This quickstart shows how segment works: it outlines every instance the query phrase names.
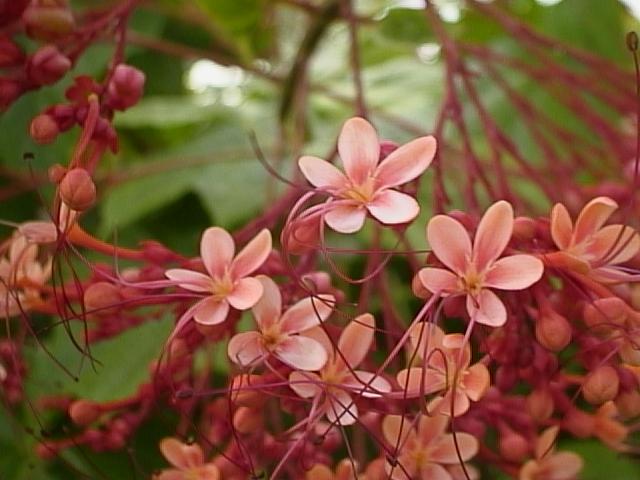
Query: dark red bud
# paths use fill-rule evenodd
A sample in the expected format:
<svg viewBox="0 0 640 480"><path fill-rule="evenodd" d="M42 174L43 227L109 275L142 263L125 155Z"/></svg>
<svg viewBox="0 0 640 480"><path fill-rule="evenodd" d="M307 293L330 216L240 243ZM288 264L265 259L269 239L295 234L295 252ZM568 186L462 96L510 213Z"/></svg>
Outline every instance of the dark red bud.
<svg viewBox="0 0 640 480"><path fill-rule="evenodd" d="M9 106L21 95L22 89L19 83L13 80L8 79L0 77L0 111L5 110Z"/></svg>
<svg viewBox="0 0 640 480"><path fill-rule="evenodd" d="M30 135L37 144L48 144L54 142L60 131L57 123L51 115L45 114L40 114L33 119L30 125Z"/></svg>
<svg viewBox="0 0 640 480"><path fill-rule="evenodd" d="M0 0L0 27L4 26L19 19L25 9L29 3L30 0Z"/></svg>
<svg viewBox="0 0 640 480"><path fill-rule="evenodd" d="M143 72L131 66L124 64L120 64L115 69L107 90L111 107L117 110L124 110L136 104L141 98L145 81L145 76Z"/></svg>
<svg viewBox="0 0 640 480"><path fill-rule="evenodd" d="M39 85L47 85L55 83L64 76L71 67L71 61L59 51L57 47L53 45L45 45L38 50L29 60L27 66L27 74L30 80Z"/></svg>
<svg viewBox="0 0 640 480"><path fill-rule="evenodd" d="M84 168L74 168L67 173L60 183L60 195L64 203L73 210L79 211L83 211L92 206L96 198L96 190L95 185L89 173Z"/></svg>
<svg viewBox="0 0 640 480"><path fill-rule="evenodd" d="M11 38L6 35L0 35L0 68L14 67L22 64L24 58L24 54L20 48Z"/></svg>

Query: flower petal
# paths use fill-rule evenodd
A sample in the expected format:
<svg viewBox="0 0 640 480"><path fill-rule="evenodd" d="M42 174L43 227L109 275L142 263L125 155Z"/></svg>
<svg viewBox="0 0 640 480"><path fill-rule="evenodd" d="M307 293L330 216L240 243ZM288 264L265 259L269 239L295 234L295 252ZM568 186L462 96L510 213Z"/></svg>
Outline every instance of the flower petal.
<svg viewBox="0 0 640 480"><path fill-rule="evenodd" d="M211 292L212 283L211 278L201 273L185 269L170 269L165 272L165 276L178 284L178 286L187 290L198 292Z"/></svg>
<svg viewBox="0 0 640 480"><path fill-rule="evenodd" d="M467 461L477 454L479 447L478 441L473 435L462 432L456 433L455 442L453 434L444 435L438 439L431 452L431 457L435 462L447 464L458 464L460 460ZM458 447L456 449L456 442Z"/></svg>
<svg viewBox="0 0 640 480"><path fill-rule="evenodd" d="M470 237L463 225L455 219L445 215L435 215L429 222L427 226L427 238L433 252L440 261L456 273L460 274L464 273L470 260L472 248Z"/></svg>
<svg viewBox="0 0 640 480"><path fill-rule="evenodd" d="M329 421L340 425L349 425L354 424L357 420L358 414L358 410L349 393L338 389L331 389L327 394L327 405L326 416Z"/></svg>
<svg viewBox="0 0 640 480"><path fill-rule="evenodd" d="M340 362L346 361L352 369L357 367L366 357L374 341L375 325L375 318L370 313L365 313L352 320L345 328L341 334L338 343L338 348L342 355L339 353L336 355Z"/></svg>
<svg viewBox="0 0 640 480"><path fill-rule="evenodd" d="M545 472L548 476L548 480L564 480L576 478L582 469L584 463L581 457L575 453L571 452L559 452L541 460L545 467Z"/></svg>
<svg viewBox="0 0 640 480"><path fill-rule="evenodd" d="M507 321L507 314L505 306L495 293L488 289L483 289L477 297L478 306L471 295L467 295L467 310L471 318L475 318L476 322L486 325L496 327L502 326Z"/></svg>
<svg viewBox="0 0 640 480"><path fill-rule="evenodd" d="M220 471L216 465L212 464L207 464L197 469L197 480L220 480Z"/></svg>
<svg viewBox="0 0 640 480"><path fill-rule="evenodd" d="M366 209L360 205L342 204L344 205L329 206L324 216L324 219L328 226L340 233L354 233L360 230L364 223L366 216Z"/></svg>
<svg viewBox="0 0 640 480"><path fill-rule="evenodd" d="M445 432L450 422L450 418L444 415L435 415L431 416L427 415L422 415L418 423L418 436L425 445L431 444L432 442L442 436Z"/></svg>
<svg viewBox="0 0 640 480"><path fill-rule="evenodd" d="M386 188L392 187L404 184L420 176L430 165L435 155L437 147L436 139L432 136L421 137L401 146L384 159L377 168L375 175L379 185Z"/></svg>
<svg viewBox="0 0 640 480"><path fill-rule="evenodd" d="M325 364L327 360L327 353L321 344L310 338L302 336L291 336L280 342L272 353L283 362L293 368L301 370L313 371L321 369Z"/></svg>
<svg viewBox="0 0 640 480"><path fill-rule="evenodd" d="M385 190L377 193L372 201L367 204L367 208L373 217L374 217L382 223L391 225L407 223L413 220L419 213L419 206L416 200L411 196L395 190Z"/></svg>
<svg viewBox="0 0 640 480"><path fill-rule="evenodd" d="M355 395L360 395L366 398L379 398L382 393L386 393L391 391L391 386L389 382L381 376L371 372L356 370L343 381L343 385L350 387Z"/></svg>
<svg viewBox="0 0 640 480"><path fill-rule="evenodd" d="M618 207L618 204L612 199L608 197L597 197L590 201L581 211L576 221L573 233L572 243L575 245L579 244L589 236L597 232Z"/></svg>
<svg viewBox="0 0 640 480"><path fill-rule="evenodd" d="M486 366L481 363L477 363L465 370L465 373L461 383L466 395L473 401L477 401L483 396L490 386L490 375Z"/></svg>
<svg viewBox="0 0 640 480"><path fill-rule="evenodd" d="M597 231L593 236L591 240L586 247L585 252L588 256L587 260L593 259L597 262L602 262L607 265L614 265L626 262L635 256L640 250L640 237L633 228L617 224L618 225L609 225Z"/></svg>
<svg viewBox="0 0 640 480"><path fill-rule="evenodd" d="M221 301L213 297L207 297L199 302L194 312L194 318L196 322L206 325L216 325L225 321L229 310L229 303L225 300Z"/></svg>
<svg viewBox="0 0 640 480"><path fill-rule="evenodd" d="M309 156L303 156L298 161L299 167L303 174L312 185L319 188L331 190L337 190L345 187L348 181L343 173L330 163L317 157Z"/></svg>
<svg viewBox="0 0 640 480"><path fill-rule="evenodd" d="M321 322L327 319L333 310L335 303L335 297L327 294L321 294L316 297L308 297L299 301L288 309L282 316L280 320L282 332L291 334L302 332L316 326Z"/></svg>
<svg viewBox="0 0 640 480"><path fill-rule="evenodd" d="M364 119L359 117L355 117L346 121L339 136L338 143L338 151L346 172L348 178L357 184L363 183L368 177L372 175L378 162L380 149L378 137L376 132L372 125Z"/></svg>
<svg viewBox="0 0 640 480"><path fill-rule="evenodd" d="M271 234L268 229L264 229L259 233L240 251L231 264L230 272L233 279L241 278L251 274L263 264L271 252L272 248L272 239Z"/></svg>
<svg viewBox="0 0 640 480"><path fill-rule="evenodd" d="M437 480L452 480L452 478L448 471L442 466L436 463L430 463L430 462L422 465L420 469L420 479Z"/></svg>
<svg viewBox="0 0 640 480"><path fill-rule="evenodd" d="M472 259L478 272L483 272L493 261L499 257L506 247L511 238L513 227L514 217L512 205L505 201L498 201L488 208L481 220L477 229L474 242Z"/></svg>
<svg viewBox="0 0 640 480"><path fill-rule="evenodd" d="M322 380L317 374L310 372L305 372L293 371L289 376L289 387L298 395L303 398L312 398L318 395L322 392Z"/></svg>
<svg viewBox="0 0 640 480"><path fill-rule="evenodd" d="M460 290L458 283L458 277L449 271L443 269L426 267L428 268L423 268L418 272L418 276L423 286L433 293L438 293L446 295Z"/></svg>
<svg viewBox="0 0 640 480"><path fill-rule="evenodd" d="M552 238L556 246L561 250L568 249L571 243L571 238L573 230L572 220L565 206L558 202L552 209L550 216L550 230Z"/></svg>
<svg viewBox="0 0 640 480"><path fill-rule="evenodd" d="M197 444L191 445L184 444L177 439L172 437L162 439L159 445L160 450L169 463L180 469L187 469L201 465L205 462L201 448Z"/></svg>
<svg viewBox="0 0 640 480"><path fill-rule="evenodd" d="M446 377L440 373L430 369L425 369L418 367L413 367L408 369L404 369L398 372L396 379L402 390L406 392L407 396L411 396L426 395L444 390L447 386L446 381Z"/></svg>
<svg viewBox="0 0 640 480"><path fill-rule="evenodd" d="M282 304L282 300L280 291L278 287L272 279L263 275L256 277L262 285L263 293L259 300L252 308L252 312L259 329L264 330L280 320Z"/></svg>
<svg viewBox="0 0 640 480"><path fill-rule="evenodd" d="M493 263L486 275L483 285L487 287L496 288L504 290L522 290L532 285L540 279L544 271L544 263L532 255L520 254L502 258Z"/></svg>
<svg viewBox="0 0 640 480"><path fill-rule="evenodd" d="M229 358L235 363L244 367L253 365L264 357L268 353L263 346L261 339L261 335L257 332L251 331L236 334L229 340L227 351Z"/></svg>
<svg viewBox="0 0 640 480"><path fill-rule="evenodd" d="M200 246L200 252L206 271L213 277L222 277L227 267L231 264L235 251L235 244L230 234L225 230L219 227L211 227L206 229L202 236Z"/></svg>
<svg viewBox="0 0 640 480"><path fill-rule="evenodd" d="M235 282L234 289L226 298L230 305L239 310L245 310L251 308L257 303L263 294L263 285L258 279L251 277L245 277Z"/></svg>

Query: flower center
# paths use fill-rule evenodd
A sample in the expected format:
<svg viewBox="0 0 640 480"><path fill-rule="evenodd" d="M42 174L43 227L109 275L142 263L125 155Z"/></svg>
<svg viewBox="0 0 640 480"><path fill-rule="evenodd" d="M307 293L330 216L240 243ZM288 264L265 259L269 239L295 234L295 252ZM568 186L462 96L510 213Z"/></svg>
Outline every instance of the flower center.
<svg viewBox="0 0 640 480"><path fill-rule="evenodd" d="M368 177L362 184L355 184L353 183L341 193L341 196L347 199L355 200L356 202L364 204L368 203L373 200L373 196L375 191L375 179L372 177Z"/></svg>
<svg viewBox="0 0 640 480"><path fill-rule="evenodd" d="M216 298L219 301L224 299L233 292L234 288L234 284L229 273L225 272L223 276L212 279L211 290L212 296Z"/></svg>
<svg viewBox="0 0 640 480"><path fill-rule="evenodd" d="M474 270L469 270L464 276L460 278L461 284L461 289L465 291L470 295L474 297L479 294L483 287L483 275L479 274Z"/></svg>
<svg viewBox="0 0 640 480"><path fill-rule="evenodd" d="M278 344L282 342L284 336L280 331L279 325L275 324L265 329L262 333L262 342L265 349L269 351L273 350Z"/></svg>

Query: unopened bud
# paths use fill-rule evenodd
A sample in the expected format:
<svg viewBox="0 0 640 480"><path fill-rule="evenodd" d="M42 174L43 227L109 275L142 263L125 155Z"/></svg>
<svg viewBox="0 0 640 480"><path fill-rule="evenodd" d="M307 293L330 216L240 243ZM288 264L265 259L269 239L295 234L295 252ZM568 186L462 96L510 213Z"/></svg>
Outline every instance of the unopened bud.
<svg viewBox="0 0 640 480"><path fill-rule="evenodd" d="M57 163L48 168L48 177L50 182L54 184L59 184L67 173L67 168L58 163Z"/></svg>
<svg viewBox="0 0 640 480"><path fill-rule="evenodd" d="M535 324L535 330L536 338L541 345L545 348L552 351L557 352L562 350L571 342L572 332L571 326L565 317L552 310L541 313Z"/></svg>
<svg viewBox="0 0 640 480"><path fill-rule="evenodd" d="M621 415L626 419L634 418L640 416L640 392L637 390L632 390L620 393L615 401L616 406Z"/></svg>
<svg viewBox="0 0 640 480"><path fill-rule="evenodd" d="M398 148L399 146L397 143L390 140L381 140L380 143L380 149L379 158L381 162L383 160Z"/></svg>
<svg viewBox="0 0 640 480"><path fill-rule="evenodd" d="M286 251L293 254L301 254L313 249L318 245L320 234L320 217L316 216L311 216L299 219L296 219L293 223L289 225L287 230L288 236L286 239Z"/></svg>
<svg viewBox="0 0 640 480"><path fill-rule="evenodd" d="M614 327L624 325L627 318L627 306L623 300L617 297L607 297L598 299L585 305L583 312L583 318L586 325L591 328L597 333L606 334Z"/></svg>
<svg viewBox="0 0 640 480"><path fill-rule="evenodd" d="M40 114L33 119L30 125L30 135L36 143L43 145L52 143L57 137L59 133L59 129L56 121L51 115L45 114Z"/></svg>
<svg viewBox="0 0 640 480"><path fill-rule="evenodd" d="M124 64L120 64L115 69L107 90L109 98L109 103L115 110L124 110L136 104L142 96L145 79L144 73L134 67Z"/></svg>
<svg viewBox="0 0 640 480"><path fill-rule="evenodd" d="M99 315L110 315L116 312L118 306L122 300L117 286L111 283L105 282L98 282L91 285L85 290L84 297L84 303L87 313Z"/></svg>
<svg viewBox="0 0 640 480"><path fill-rule="evenodd" d="M67 173L60 183L60 194L63 201L70 209L77 211L82 211L86 210L93 205L96 199L96 187L89 173L84 168L74 168Z"/></svg>
<svg viewBox="0 0 640 480"><path fill-rule="evenodd" d="M501 456L510 462L521 462L529 453L530 448L529 443L523 436L511 430L509 430L500 436L499 447Z"/></svg>
<svg viewBox="0 0 640 480"><path fill-rule="evenodd" d="M528 411L534 421L541 424L551 417L554 409L554 401L550 393L547 389L535 389L526 399L526 403Z"/></svg>
<svg viewBox="0 0 640 480"><path fill-rule="evenodd" d="M92 423L102 414L102 410L99 404L91 401L82 399L83 400L78 400L72 403L69 409L69 415L75 424L81 426L86 426Z"/></svg>
<svg viewBox="0 0 640 480"><path fill-rule="evenodd" d="M495 386L503 392L507 392L513 388L516 384L519 378L518 371L516 367L512 365L502 365L496 370L495 381Z"/></svg>
<svg viewBox="0 0 640 480"><path fill-rule="evenodd" d="M73 31L75 24L73 15L68 5L66 0L33 0L27 9L23 12L22 18L26 31L29 36L38 40L47 41L53 41L64 37Z"/></svg>
<svg viewBox="0 0 640 480"><path fill-rule="evenodd" d="M576 408L571 408L565 415L563 421L563 427L567 430L574 436L578 438L586 438L592 435L593 433L595 422L593 416L582 411Z"/></svg>
<svg viewBox="0 0 640 480"><path fill-rule="evenodd" d="M233 380L230 393L232 401L240 405L251 407L256 407L262 405L263 401L263 396L258 389L262 382L262 378L260 375L250 374L243 374L235 377Z"/></svg>
<svg viewBox="0 0 640 480"><path fill-rule="evenodd" d="M582 394L586 401L594 405L599 405L615 398L618 394L620 381L616 371L612 366L604 365L599 367L587 376L582 387Z"/></svg>
<svg viewBox="0 0 640 480"><path fill-rule="evenodd" d="M262 413L258 410L243 406L241 406L236 411L233 418L233 427L239 432L243 434L254 432L261 428L263 421Z"/></svg>
<svg viewBox="0 0 640 480"><path fill-rule="evenodd" d="M528 241L534 238L537 228L536 222L532 218L521 216L514 218L513 232L513 236L516 240L523 241Z"/></svg>
<svg viewBox="0 0 640 480"><path fill-rule="evenodd" d="M29 60L27 66L27 74L30 80L39 85L47 85L55 83L65 75L71 67L71 60L61 53L55 45L45 45L38 50Z"/></svg>
<svg viewBox="0 0 640 480"><path fill-rule="evenodd" d="M0 68L14 67L22 64L24 58L24 54L20 48L11 38L6 35L0 35Z"/></svg>

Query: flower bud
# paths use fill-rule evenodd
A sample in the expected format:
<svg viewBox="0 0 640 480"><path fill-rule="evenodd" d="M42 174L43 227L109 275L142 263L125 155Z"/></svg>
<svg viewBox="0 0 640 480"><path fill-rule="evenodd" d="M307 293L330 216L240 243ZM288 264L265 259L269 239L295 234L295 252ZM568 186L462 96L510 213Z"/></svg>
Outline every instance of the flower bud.
<svg viewBox="0 0 640 480"><path fill-rule="evenodd" d="M516 367L512 365L502 365L496 370L495 381L495 386L503 392L507 392L513 388L516 384L519 378L518 371Z"/></svg>
<svg viewBox="0 0 640 480"><path fill-rule="evenodd" d="M634 418L640 416L640 392L637 390L630 390L632 391L623 392L619 394L615 401L616 406L621 415L626 419Z"/></svg>
<svg viewBox="0 0 640 480"><path fill-rule="evenodd" d="M44 41L53 41L64 37L73 31L75 24L72 12L68 6L67 0L32 0L31 4L23 11L22 18L27 33L30 37Z"/></svg>
<svg viewBox="0 0 640 480"><path fill-rule="evenodd" d="M514 218L513 231L513 236L516 240L523 241L528 241L534 238L537 228L536 222L532 218L521 216Z"/></svg>
<svg viewBox="0 0 640 480"><path fill-rule="evenodd" d="M536 338L541 345L547 349L555 352L563 350L571 341L572 333L571 326L565 317L552 310L549 310L541 313L535 324L535 332Z"/></svg>
<svg viewBox="0 0 640 480"><path fill-rule="evenodd" d="M578 438L587 438L593 434L595 423L594 417L576 408L571 408L565 415L563 421L563 428L569 431L573 435Z"/></svg>
<svg viewBox="0 0 640 480"><path fill-rule="evenodd" d="M124 110L136 104L142 96L145 79L144 73L134 67L124 64L120 64L115 69L107 90L111 107L117 110Z"/></svg>
<svg viewBox="0 0 640 480"><path fill-rule="evenodd" d="M27 64L27 74L29 79L38 85L49 85L55 83L60 79L68 72L72 65L70 59L61 53L55 45L46 45L42 47L31 56Z"/></svg>
<svg viewBox="0 0 640 480"><path fill-rule="evenodd" d="M233 427L239 432L243 434L248 434L261 429L263 421L261 411L250 408L249 407L241 406L236 411L233 418Z"/></svg>
<svg viewBox="0 0 640 480"><path fill-rule="evenodd" d="M260 375L248 374L242 374L234 378L231 387L231 399L235 404L251 407L257 407L263 404L263 395L259 392L259 387L262 383L262 378Z"/></svg>
<svg viewBox="0 0 640 480"><path fill-rule="evenodd" d="M399 147L397 143L390 140L380 140L380 146L379 161L382 161Z"/></svg>
<svg viewBox="0 0 640 480"><path fill-rule="evenodd" d="M287 225L287 230L288 235L286 239L286 248L287 252L298 255L315 248L319 244L320 230L320 217L314 215L294 220L291 224Z"/></svg>
<svg viewBox="0 0 640 480"><path fill-rule="evenodd" d="M542 423L551 417L554 409L554 401L550 393L547 389L535 389L526 399L526 405L529 413L536 423Z"/></svg>
<svg viewBox="0 0 640 480"><path fill-rule="evenodd" d="M583 319L586 325L594 330L595 333L606 334L614 327L624 325L627 318L627 306L623 300L617 297L609 297L607 298L601 298L585 305L583 312Z"/></svg>
<svg viewBox="0 0 640 480"><path fill-rule="evenodd" d="M52 143L57 137L59 133L59 129L56 121L51 115L45 114L40 114L33 119L30 125L30 135L36 143L43 145Z"/></svg>
<svg viewBox="0 0 640 480"><path fill-rule="evenodd" d="M72 403L69 409L69 415L75 424L81 426L86 426L92 423L102 414L102 410L99 404L88 400L81 399Z"/></svg>
<svg viewBox="0 0 640 480"><path fill-rule="evenodd" d="M612 366L604 365L599 367L587 376L582 387L582 394L586 401L594 405L599 405L613 399L617 396L619 389L619 378L616 371Z"/></svg>
<svg viewBox="0 0 640 480"><path fill-rule="evenodd" d="M50 182L54 184L59 184L67 173L67 168L58 163L52 165L48 170L48 177Z"/></svg>
<svg viewBox="0 0 640 480"><path fill-rule="evenodd" d="M87 313L99 315L110 315L116 312L118 306L122 300L119 292L119 288L115 285L107 282L98 282L89 286L84 293L84 303Z"/></svg>
<svg viewBox="0 0 640 480"><path fill-rule="evenodd" d="M21 65L24 59L24 54L18 45L7 35L0 35L0 68L15 67Z"/></svg>
<svg viewBox="0 0 640 480"><path fill-rule="evenodd" d="M30 0L2 0L0 3L0 27L7 25L19 19L25 9L29 3Z"/></svg>
<svg viewBox="0 0 640 480"><path fill-rule="evenodd" d="M499 449L501 456L510 462L519 463L529 454L529 442L521 435L509 429L500 436Z"/></svg>
<svg viewBox="0 0 640 480"><path fill-rule="evenodd" d="M96 190L95 185L89 173L84 168L74 168L67 173L60 183L60 195L64 203L71 209L77 211L83 211L92 206L96 199Z"/></svg>

